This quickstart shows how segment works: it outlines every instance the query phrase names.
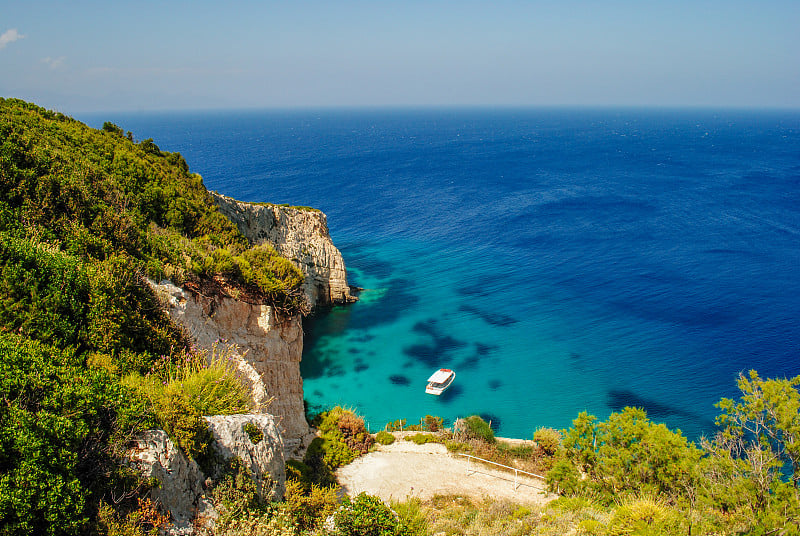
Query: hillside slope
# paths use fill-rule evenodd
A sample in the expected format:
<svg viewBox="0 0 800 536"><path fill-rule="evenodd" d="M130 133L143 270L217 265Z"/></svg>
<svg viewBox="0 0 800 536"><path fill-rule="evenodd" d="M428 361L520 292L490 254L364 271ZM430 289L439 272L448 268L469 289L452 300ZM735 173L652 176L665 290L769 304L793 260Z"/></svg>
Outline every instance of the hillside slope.
<svg viewBox="0 0 800 536"><path fill-rule="evenodd" d="M208 464L210 438L202 414L246 412L251 406L247 391L226 362L196 352L187 333L171 320L147 281L166 279L197 289L215 289L251 303L268 306L285 319L310 309L302 288L304 274L267 244L252 246L231 221L220 213L198 175L191 173L181 155L161 151L151 139L138 142L110 122L98 131L70 118L15 99L0 99L0 385L5 403L0 406L0 532L11 534L76 534L94 530L104 503L122 512L134 509L152 484L142 481L122 463L128 440L143 429L163 428L190 457Z"/></svg>

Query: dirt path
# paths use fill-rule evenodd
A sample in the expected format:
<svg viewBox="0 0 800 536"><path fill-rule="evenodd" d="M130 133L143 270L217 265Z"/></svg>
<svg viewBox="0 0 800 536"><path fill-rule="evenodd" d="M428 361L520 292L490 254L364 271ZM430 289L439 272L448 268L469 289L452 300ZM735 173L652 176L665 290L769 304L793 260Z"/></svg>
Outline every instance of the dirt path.
<svg viewBox="0 0 800 536"><path fill-rule="evenodd" d="M401 500L412 497L427 499L439 494L468 496L478 498L485 496L507 499L522 503L545 503L556 497L544 491L545 485L541 480L519 476L517 481L519 485L515 490L513 471L500 469L495 470L460 456L450 454L442 444L430 443L421 446L399 438L392 445L382 446L337 471L338 480L344 491L351 496L364 492L381 497L384 501Z"/></svg>

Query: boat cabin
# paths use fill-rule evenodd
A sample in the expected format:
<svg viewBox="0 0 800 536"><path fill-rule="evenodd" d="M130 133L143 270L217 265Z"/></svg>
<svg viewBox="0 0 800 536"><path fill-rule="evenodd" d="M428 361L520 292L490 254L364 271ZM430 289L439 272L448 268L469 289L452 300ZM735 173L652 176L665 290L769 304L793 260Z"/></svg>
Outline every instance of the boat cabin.
<svg viewBox="0 0 800 536"><path fill-rule="evenodd" d="M450 369L443 369L438 370L428 378L427 382L426 391L427 394L440 395L451 385L455 377L455 372Z"/></svg>

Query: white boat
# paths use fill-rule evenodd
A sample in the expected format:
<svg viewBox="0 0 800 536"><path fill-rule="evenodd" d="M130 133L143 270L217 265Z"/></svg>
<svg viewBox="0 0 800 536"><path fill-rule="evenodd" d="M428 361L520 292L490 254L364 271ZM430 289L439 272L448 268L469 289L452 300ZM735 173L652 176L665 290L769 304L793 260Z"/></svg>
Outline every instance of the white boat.
<svg viewBox="0 0 800 536"><path fill-rule="evenodd" d="M452 383L456 375L453 370L441 368L428 378L425 392L428 394L441 395Z"/></svg>

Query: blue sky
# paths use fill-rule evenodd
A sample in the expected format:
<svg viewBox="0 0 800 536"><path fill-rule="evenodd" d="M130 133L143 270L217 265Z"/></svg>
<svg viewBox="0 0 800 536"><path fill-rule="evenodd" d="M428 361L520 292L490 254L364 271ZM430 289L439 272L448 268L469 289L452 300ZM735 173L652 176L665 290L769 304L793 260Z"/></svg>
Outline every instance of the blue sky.
<svg viewBox="0 0 800 536"><path fill-rule="evenodd" d="M665 106L800 107L800 0L548 1L308 1L274 2L220 1L164 2L0 0L0 95L25 99L66 112L178 109L361 106Z"/></svg>

